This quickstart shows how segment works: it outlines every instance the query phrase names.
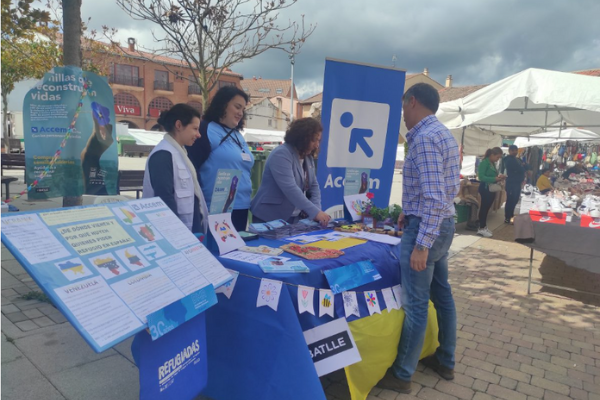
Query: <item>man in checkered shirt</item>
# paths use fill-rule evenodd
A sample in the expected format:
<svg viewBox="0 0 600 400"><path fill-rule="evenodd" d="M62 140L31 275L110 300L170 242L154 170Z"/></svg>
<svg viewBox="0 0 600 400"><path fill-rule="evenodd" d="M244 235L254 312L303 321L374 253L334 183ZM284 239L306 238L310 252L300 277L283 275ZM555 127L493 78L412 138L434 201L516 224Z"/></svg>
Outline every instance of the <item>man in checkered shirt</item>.
<svg viewBox="0 0 600 400"><path fill-rule="evenodd" d="M448 279L448 253L455 232L454 221L455 210L453 200L458 193L460 165L458 144L448 129L438 121L435 115L439 105L439 94L430 84L418 83L407 90L403 97L403 114L405 123L409 131L406 137L409 146L405 161L403 175L403 212L398 222L404 229L401 243L395 250L399 256L402 281L402 305L406 313L396 361L378 386L410 394L412 376L415 371L423 345L427 321L428 302L431 298L436 308L439 328L439 345L435 354L421 361L448 381L454 377L456 338L456 310Z"/></svg>

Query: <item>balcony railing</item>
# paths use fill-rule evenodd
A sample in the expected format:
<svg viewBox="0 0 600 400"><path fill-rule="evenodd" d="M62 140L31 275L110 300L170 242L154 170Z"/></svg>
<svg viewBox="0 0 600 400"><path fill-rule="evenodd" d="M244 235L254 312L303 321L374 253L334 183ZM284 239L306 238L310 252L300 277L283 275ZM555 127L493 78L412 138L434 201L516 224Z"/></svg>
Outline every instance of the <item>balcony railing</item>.
<svg viewBox="0 0 600 400"><path fill-rule="evenodd" d="M155 79L154 84L154 89L157 90L173 91L173 82L157 81Z"/></svg>
<svg viewBox="0 0 600 400"><path fill-rule="evenodd" d="M202 93L200 86L191 84L188 87L188 94L192 94L201 95Z"/></svg>
<svg viewBox="0 0 600 400"><path fill-rule="evenodd" d="M144 87L144 79L142 78L137 78L120 76L116 76L111 74L109 77L109 83L114 84L119 84L123 85L140 87Z"/></svg>

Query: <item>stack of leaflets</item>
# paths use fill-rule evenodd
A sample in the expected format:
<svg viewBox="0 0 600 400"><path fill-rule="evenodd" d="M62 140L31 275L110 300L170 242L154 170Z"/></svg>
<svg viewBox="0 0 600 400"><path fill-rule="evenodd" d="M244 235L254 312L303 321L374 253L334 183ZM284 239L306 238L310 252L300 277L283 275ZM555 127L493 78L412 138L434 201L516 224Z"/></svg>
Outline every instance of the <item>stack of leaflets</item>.
<svg viewBox="0 0 600 400"><path fill-rule="evenodd" d="M290 224L283 220L280 219L263 223L256 223L250 224L249 229L250 232L255 233L262 237L269 239L281 239L296 235L321 229L323 228L317 223L306 219L302 220L295 224Z"/></svg>
<svg viewBox="0 0 600 400"><path fill-rule="evenodd" d="M283 261L276 257L270 258L259 262L260 267L264 273L307 273L311 270L301 261Z"/></svg>

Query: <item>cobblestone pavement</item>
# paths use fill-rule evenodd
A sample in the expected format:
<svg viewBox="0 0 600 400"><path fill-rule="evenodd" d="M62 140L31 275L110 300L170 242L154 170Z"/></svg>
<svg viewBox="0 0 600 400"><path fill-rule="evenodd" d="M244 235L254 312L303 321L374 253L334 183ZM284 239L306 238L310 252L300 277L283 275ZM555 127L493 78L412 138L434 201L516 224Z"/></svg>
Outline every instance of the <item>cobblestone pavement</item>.
<svg viewBox="0 0 600 400"><path fill-rule="evenodd" d="M531 296L526 295L529 249L512 241L512 226L506 226L494 232L494 238L479 240L450 259L450 272L458 313L458 337L456 377L452 382L442 380L432 371L420 365L413 379L413 392L407 396L375 387L368 399L478 400L501 399L509 400L562 399L600 400L600 298L551 289L543 291L536 285ZM39 297L27 300L22 297L31 292L41 293L40 289L7 250L2 247L2 392L5 399L53 398L62 399L89 398L90 390L108 396L99 371L107 371L107 377L116 378L111 385L120 399L137 399L137 370L133 364L127 342L99 355L94 354L74 331L59 311ZM559 261L536 251L534 261L534 278L549 283L558 283L590 292L600 293L600 275L568 267ZM321 378L328 400L349 400L348 386L342 371ZM52 363L28 353L40 337ZM65 356L66 341L70 352L77 352L77 359ZM89 377L95 370L99 377L90 381Z"/></svg>

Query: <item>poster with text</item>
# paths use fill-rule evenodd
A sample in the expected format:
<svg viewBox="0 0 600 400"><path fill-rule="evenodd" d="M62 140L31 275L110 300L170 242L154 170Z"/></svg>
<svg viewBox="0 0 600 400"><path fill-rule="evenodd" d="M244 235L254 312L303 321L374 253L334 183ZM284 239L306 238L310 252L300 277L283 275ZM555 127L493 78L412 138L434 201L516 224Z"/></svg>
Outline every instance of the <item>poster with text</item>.
<svg viewBox="0 0 600 400"><path fill-rule="evenodd" d="M362 168L346 168L344 183L344 196L360 194L368 192L369 187L369 180L370 170Z"/></svg>
<svg viewBox="0 0 600 400"><path fill-rule="evenodd" d="M21 264L45 293L96 352L104 351L146 327L151 315L160 319L152 325L161 327L153 337L157 338L181 325L217 302L214 289L230 280L232 276L183 224L173 224L179 220L159 197L115 203L2 215L2 242ZM124 220L122 210L128 210L130 220L139 219L141 227ZM178 238L177 243L158 236L158 232L169 232L169 239ZM154 240L150 241L140 233L141 229L147 237L152 229Z"/></svg>
<svg viewBox="0 0 600 400"><path fill-rule="evenodd" d="M232 213L233 206L237 192L237 188L241 175L241 171L233 169L219 169L217 175L212 197L210 208L210 214Z"/></svg>
<svg viewBox="0 0 600 400"><path fill-rule="evenodd" d="M83 194L98 195L114 195L117 191L118 162L113 92L105 78L73 66L67 67L56 67L48 73L26 94L23 107L23 128L26 151L26 172L27 182L38 180L37 185L28 192L28 199L42 199L66 196L79 196ZM85 83L88 82L87 95L82 98ZM52 166L52 160L59 150L59 156ZM42 177L43 172L49 167L46 175ZM73 129L67 139L69 128ZM63 140L65 145L61 147Z"/></svg>

